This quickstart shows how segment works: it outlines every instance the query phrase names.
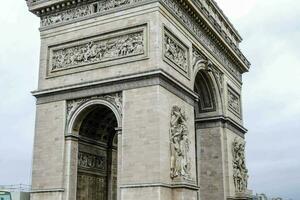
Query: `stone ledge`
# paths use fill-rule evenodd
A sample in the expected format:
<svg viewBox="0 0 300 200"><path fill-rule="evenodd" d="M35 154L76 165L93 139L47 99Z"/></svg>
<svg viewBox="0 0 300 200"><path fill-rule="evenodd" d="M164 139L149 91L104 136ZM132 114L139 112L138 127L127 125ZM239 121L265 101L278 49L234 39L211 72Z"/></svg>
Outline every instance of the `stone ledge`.
<svg viewBox="0 0 300 200"><path fill-rule="evenodd" d="M199 190L199 187L197 185L191 184L177 184L159 183L142 183L140 184L125 184L120 186L121 189L129 189L133 188L133 189L137 188L154 187L162 187L172 189L183 188L193 190Z"/></svg>
<svg viewBox="0 0 300 200"><path fill-rule="evenodd" d="M29 192L32 193L48 193L59 192L63 192L66 190L63 188L50 188L48 189L33 189Z"/></svg>
<svg viewBox="0 0 300 200"><path fill-rule="evenodd" d="M194 106L194 102L197 101L198 96L190 89L177 80L172 76L166 72L162 70L153 70L143 73L133 74L125 76L121 76L116 78L112 78L103 80L78 84L43 90L33 91L32 93L37 99L37 104L52 102L56 101L73 99L96 95L110 93L118 92L124 90L150 86L156 85L160 85L169 91L173 93L188 103Z"/></svg>
<svg viewBox="0 0 300 200"><path fill-rule="evenodd" d="M219 115L219 116L210 117L202 118L196 118L195 120L196 124L196 128L203 128L220 127L227 128L230 130L231 130L240 136L244 138L244 136L248 131L244 126L238 123L231 118L223 115Z"/></svg>

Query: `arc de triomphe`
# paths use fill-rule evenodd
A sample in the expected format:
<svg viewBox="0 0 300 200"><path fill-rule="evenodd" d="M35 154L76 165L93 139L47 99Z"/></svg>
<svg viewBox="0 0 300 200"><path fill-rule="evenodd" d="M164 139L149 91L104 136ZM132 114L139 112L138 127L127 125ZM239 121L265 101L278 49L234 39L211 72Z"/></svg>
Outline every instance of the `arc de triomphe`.
<svg viewBox="0 0 300 200"><path fill-rule="evenodd" d="M248 172L245 163L245 150L243 119L241 103L242 74L248 71L250 64L239 49L241 37L214 1L210 0L27 0L29 10L41 19L40 35L41 39L41 47L38 88L33 93L37 100L36 124L32 176L32 200L205 200L250 199L247 187Z"/></svg>

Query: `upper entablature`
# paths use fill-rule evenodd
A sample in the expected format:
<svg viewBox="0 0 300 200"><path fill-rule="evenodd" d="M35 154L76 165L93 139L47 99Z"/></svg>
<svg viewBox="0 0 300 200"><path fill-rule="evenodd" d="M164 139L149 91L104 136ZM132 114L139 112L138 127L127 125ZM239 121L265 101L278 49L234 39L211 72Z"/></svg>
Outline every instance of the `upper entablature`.
<svg viewBox="0 0 300 200"><path fill-rule="evenodd" d="M64 25L98 16L120 11L126 9L159 2L164 7L195 36L216 58L221 59L225 55L233 59L238 66L241 73L249 71L250 63L240 50L239 45L242 39L221 10L213 0L26 0L30 11L32 12L41 18L41 30L46 30L55 27ZM224 58L223 60L228 60Z"/></svg>
<svg viewBox="0 0 300 200"><path fill-rule="evenodd" d="M242 40L242 38L236 30L214 0L192 0L191 2L195 4L199 9L200 11L215 28L223 34L227 36L237 47ZM38 15L42 15L48 13L54 12L68 7L73 6L79 3L90 2L97 1L95 0L26 0L30 10L31 11ZM129 1L127 0L114 0L122 5L122 2Z"/></svg>
<svg viewBox="0 0 300 200"><path fill-rule="evenodd" d="M199 7L200 11L209 21L215 28L223 34L230 38L233 43L237 46L239 45L239 44L242 40L242 38L226 16L214 0L195 0L191 1L193 2Z"/></svg>

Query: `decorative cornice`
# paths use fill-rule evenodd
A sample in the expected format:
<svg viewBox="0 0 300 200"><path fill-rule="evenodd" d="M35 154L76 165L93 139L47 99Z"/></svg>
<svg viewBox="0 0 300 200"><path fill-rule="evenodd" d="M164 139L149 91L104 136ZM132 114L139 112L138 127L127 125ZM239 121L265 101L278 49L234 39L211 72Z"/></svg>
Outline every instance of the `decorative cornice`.
<svg viewBox="0 0 300 200"><path fill-rule="evenodd" d="M188 30L195 35L195 36L200 42L204 46L215 56L215 58L225 65L231 60L237 64L241 73L249 71L250 63L246 58L239 49L230 39L230 38L223 34L221 34L217 31L212 29L208 24L197 8L188 3L191 0L160 0L163 4ZM223 43L222 39L225 41Z"/></svg>
<svg viewBox="0 0 300 200"><path fill-rule="evenodd" d="M242 40L242 38L226 16L214 0L197 0L191 2L195 3L197 7L198 7L200 11L206 18L214 28L222 37L233 49L238 54L249 68L250 64L248 60L244 57L242 53L239 49L239 44Z"/></svg>
<svg viewBox="0 0 300 200"><path fill-rule="evenodd" d="M220 29L226 33L231 35L236 44L240 43L242 40L242 38L229 20L226 16L222 10L214 0L196 0L196 4L199 4L200 6L201 12L206 15L206 17L210 19L213 23L214 24L220 28Z"/></svg>
<svg viewBox="0 0 300 200"><path fill-rule="evenodd" d="M47 1L41 0L37 2L31 2L28 0L29 10L42 18L42 26L62 25L66 22L70 22L74 20L84 19L88 17L96 16L110 12L116 12L120 10L142 5L157 1L162 3L181 23L185 25L187 29L191 31L202 44L209 49L214 56L225 65L231 60L237 64L241 73L249 71L250 63L242 53L238 47L238 39L236 35L232 36L234 32L229 25L229 21L222 17L220 18L225 20L218 21L216 17L212 17L214 12L224 16L214 2L207 3L205 0L198 0L194 2L190 0L153 0L149 1L145 0L104 0L100 1L92 0L59 0ZM206 4L202 3L205 1Z"/></svg>

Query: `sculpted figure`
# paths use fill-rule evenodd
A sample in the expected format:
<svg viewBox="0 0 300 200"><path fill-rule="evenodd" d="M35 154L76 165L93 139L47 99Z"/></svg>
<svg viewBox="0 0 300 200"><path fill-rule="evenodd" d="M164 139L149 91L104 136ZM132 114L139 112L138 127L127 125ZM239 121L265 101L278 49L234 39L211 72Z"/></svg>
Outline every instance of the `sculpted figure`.
<svg viewBox="0 0 300 200"><path fill-rule="evenodd" d="M81 45L72 47L62 48L64 49L53 50L52 61L52 70L65 68L69 68L73 66L92 63L100 62L105 59L107 60L116 58L121 57L130 56L135 54L144 52L144 46L142 33L133 33L131 34L125 35L105 40L91 41Z"/></svg>
<svg viewBox="0 0 300 200"><path fill-rule="evenodd" d="M172 109L171 114L171 120L170 124L171 126L170 130L171 150L171 178L182 177L188 179L189 179L190 175L190 167L189 148L190 142L188 136L188 128L186 122L186 118L185 114L181 109L180 107L176 106L175 105Z"/></svg>
<svg viewBox="0 0 300 200"><path fill-rule="evenodd" d="M248 171L246 167L245 160L245 153L244 155L245 149L245 143L241 142L238 141L236 137L232 145L233 163L233 174L234 184L237 192L245 192L247 189L248 175Z"/></svg>
<svg viewBox="0 0 300 200"><path fill-rule="evenodd" d="M167 35L165 35L165 57L169 58L171 60L175 63L181 68L184 70L187 70L187 60L185 52L173 39Z"/></svg>

